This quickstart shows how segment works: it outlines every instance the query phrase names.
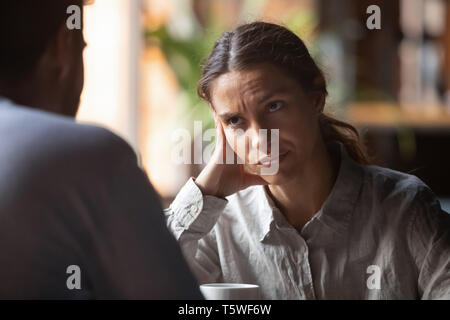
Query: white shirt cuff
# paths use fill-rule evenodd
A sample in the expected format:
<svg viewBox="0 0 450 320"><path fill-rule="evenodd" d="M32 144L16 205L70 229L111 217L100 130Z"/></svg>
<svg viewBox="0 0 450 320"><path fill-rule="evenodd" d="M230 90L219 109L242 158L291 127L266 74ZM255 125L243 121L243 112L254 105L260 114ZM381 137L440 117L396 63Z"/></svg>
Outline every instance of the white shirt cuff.
<svg viewBox="0 0 450 320"><path fill-rule="evenodd" d="M176 220L180 226L191 231L205 233L209 232L216 223L220 215L227 204L229 200L209 195L204 196L192 177L191 177L182 188L170 206Z"/></svg>

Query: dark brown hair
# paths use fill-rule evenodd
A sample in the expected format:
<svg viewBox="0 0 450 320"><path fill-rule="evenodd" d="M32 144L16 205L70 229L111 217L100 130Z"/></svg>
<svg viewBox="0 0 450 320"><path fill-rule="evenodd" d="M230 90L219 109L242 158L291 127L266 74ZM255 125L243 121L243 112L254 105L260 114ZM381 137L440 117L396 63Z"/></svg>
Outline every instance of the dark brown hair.
<svg viewBox="0 0 450 320"><path fill-rule="evenodd" d="M230 32L224 32L213 48L203 67L203 73L198 85L198 96L210 103L211 99L210 92L212 82L220 76L232 70L243 70L257 63L269 63L281 69L288 75L297 80L305 93L319 96L324 102L328 93L325 78L322 72L315 63L303 41L295 34L283 26L264 22L255 22L245 24ZM322 105L322 111L319 118L321 132L325 142L338 141L344 145L351 158L362 164L367 164L368 160L361 143L357 130L351 125L324 113Z"/></svg>
<svg viewBox="0 0 450 320"><path fill-rule="evenodd" d="M1 45L0 56L0 79L10 84L17 84L25 81L26 77L33 71L39 59L45 51L50 41L57 33L66 21L69 16L66 9L71 5L81 6L89 2L85 0L0 0L0 41ZM77 30L81 35L81 30Z"/></svg>

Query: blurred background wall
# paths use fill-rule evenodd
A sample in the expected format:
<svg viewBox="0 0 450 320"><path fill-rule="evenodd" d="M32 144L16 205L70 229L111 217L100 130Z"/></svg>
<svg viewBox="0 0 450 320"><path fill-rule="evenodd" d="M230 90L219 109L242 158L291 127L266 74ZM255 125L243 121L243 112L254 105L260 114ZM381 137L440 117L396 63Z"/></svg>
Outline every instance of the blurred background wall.
<svg viewBox="0 0 450 320"><path fill-rule="evenodd" d="M201 120L204 129L214 126L208 107L196 95L196 85L201 73L200 65L221 33L245 22L261 20L283 24L300 36L306 43L326 75L330 93L327 103L330 110L338 117L350 122L358 128L375 164L414 174L426 182L443 200L444 205L449 205L446 199L450 196L450 2L446 0L97 0L85 9L85 35L89 46L85 52L86 80L79 120L105 125L126 139L142 156L143 163L153 184L168 203L189 176L197 174L203 165L175 164L171 159L175 143L173 133L177 128L186 128L193 134L194 120ZM369 30L365 24L370 15L366 12L368 5L378 5L381 10L381 30ZM187 147L193 150L194 146L192 139Z"/></svg>

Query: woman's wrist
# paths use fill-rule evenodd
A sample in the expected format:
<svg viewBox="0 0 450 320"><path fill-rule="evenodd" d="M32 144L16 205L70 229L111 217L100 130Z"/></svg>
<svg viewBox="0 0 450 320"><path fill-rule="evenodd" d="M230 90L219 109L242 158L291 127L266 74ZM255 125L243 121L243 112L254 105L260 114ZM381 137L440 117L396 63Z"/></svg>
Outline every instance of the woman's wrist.
<svg viewBox="0 0 450 320"><path fill-rule="evenodd" d="M209 183L208 185L208 181L200 172L200 175L196 178L193 179L195 183L205 197L207 195L214 196L216 195L216 191Z"/></svg>
<svg viewBox="0 0 450 320"><path fill-rule="evenodd" d="M204 196L208 195L209 196L213 196L221 198L225 198L224 196L220 194L220 180L221 180L217 175L217 171L207 170L210 168L206 167L199 175L194 181L201 191ZM213 178L212 173L216 173L215 174ZM218 169L217 167L216 170Z"/></svg>

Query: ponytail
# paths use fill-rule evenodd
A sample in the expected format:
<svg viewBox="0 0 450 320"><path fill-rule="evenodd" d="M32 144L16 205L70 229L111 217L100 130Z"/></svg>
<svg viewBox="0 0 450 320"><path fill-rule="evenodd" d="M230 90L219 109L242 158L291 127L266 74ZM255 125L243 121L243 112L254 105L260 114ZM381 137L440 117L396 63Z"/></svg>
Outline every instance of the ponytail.
<svg viewBox="0 0 450 320"><path fill-rule="evenodd" d="M335 118L322 112L319 117L319 124L322 135L326 144L333 141L338 141L344 145L349 156L355 161L360 164L366 165L370 163L369 162L367 155L360 140L359 132L351 125L345 122L338 120Z"/></svg>

